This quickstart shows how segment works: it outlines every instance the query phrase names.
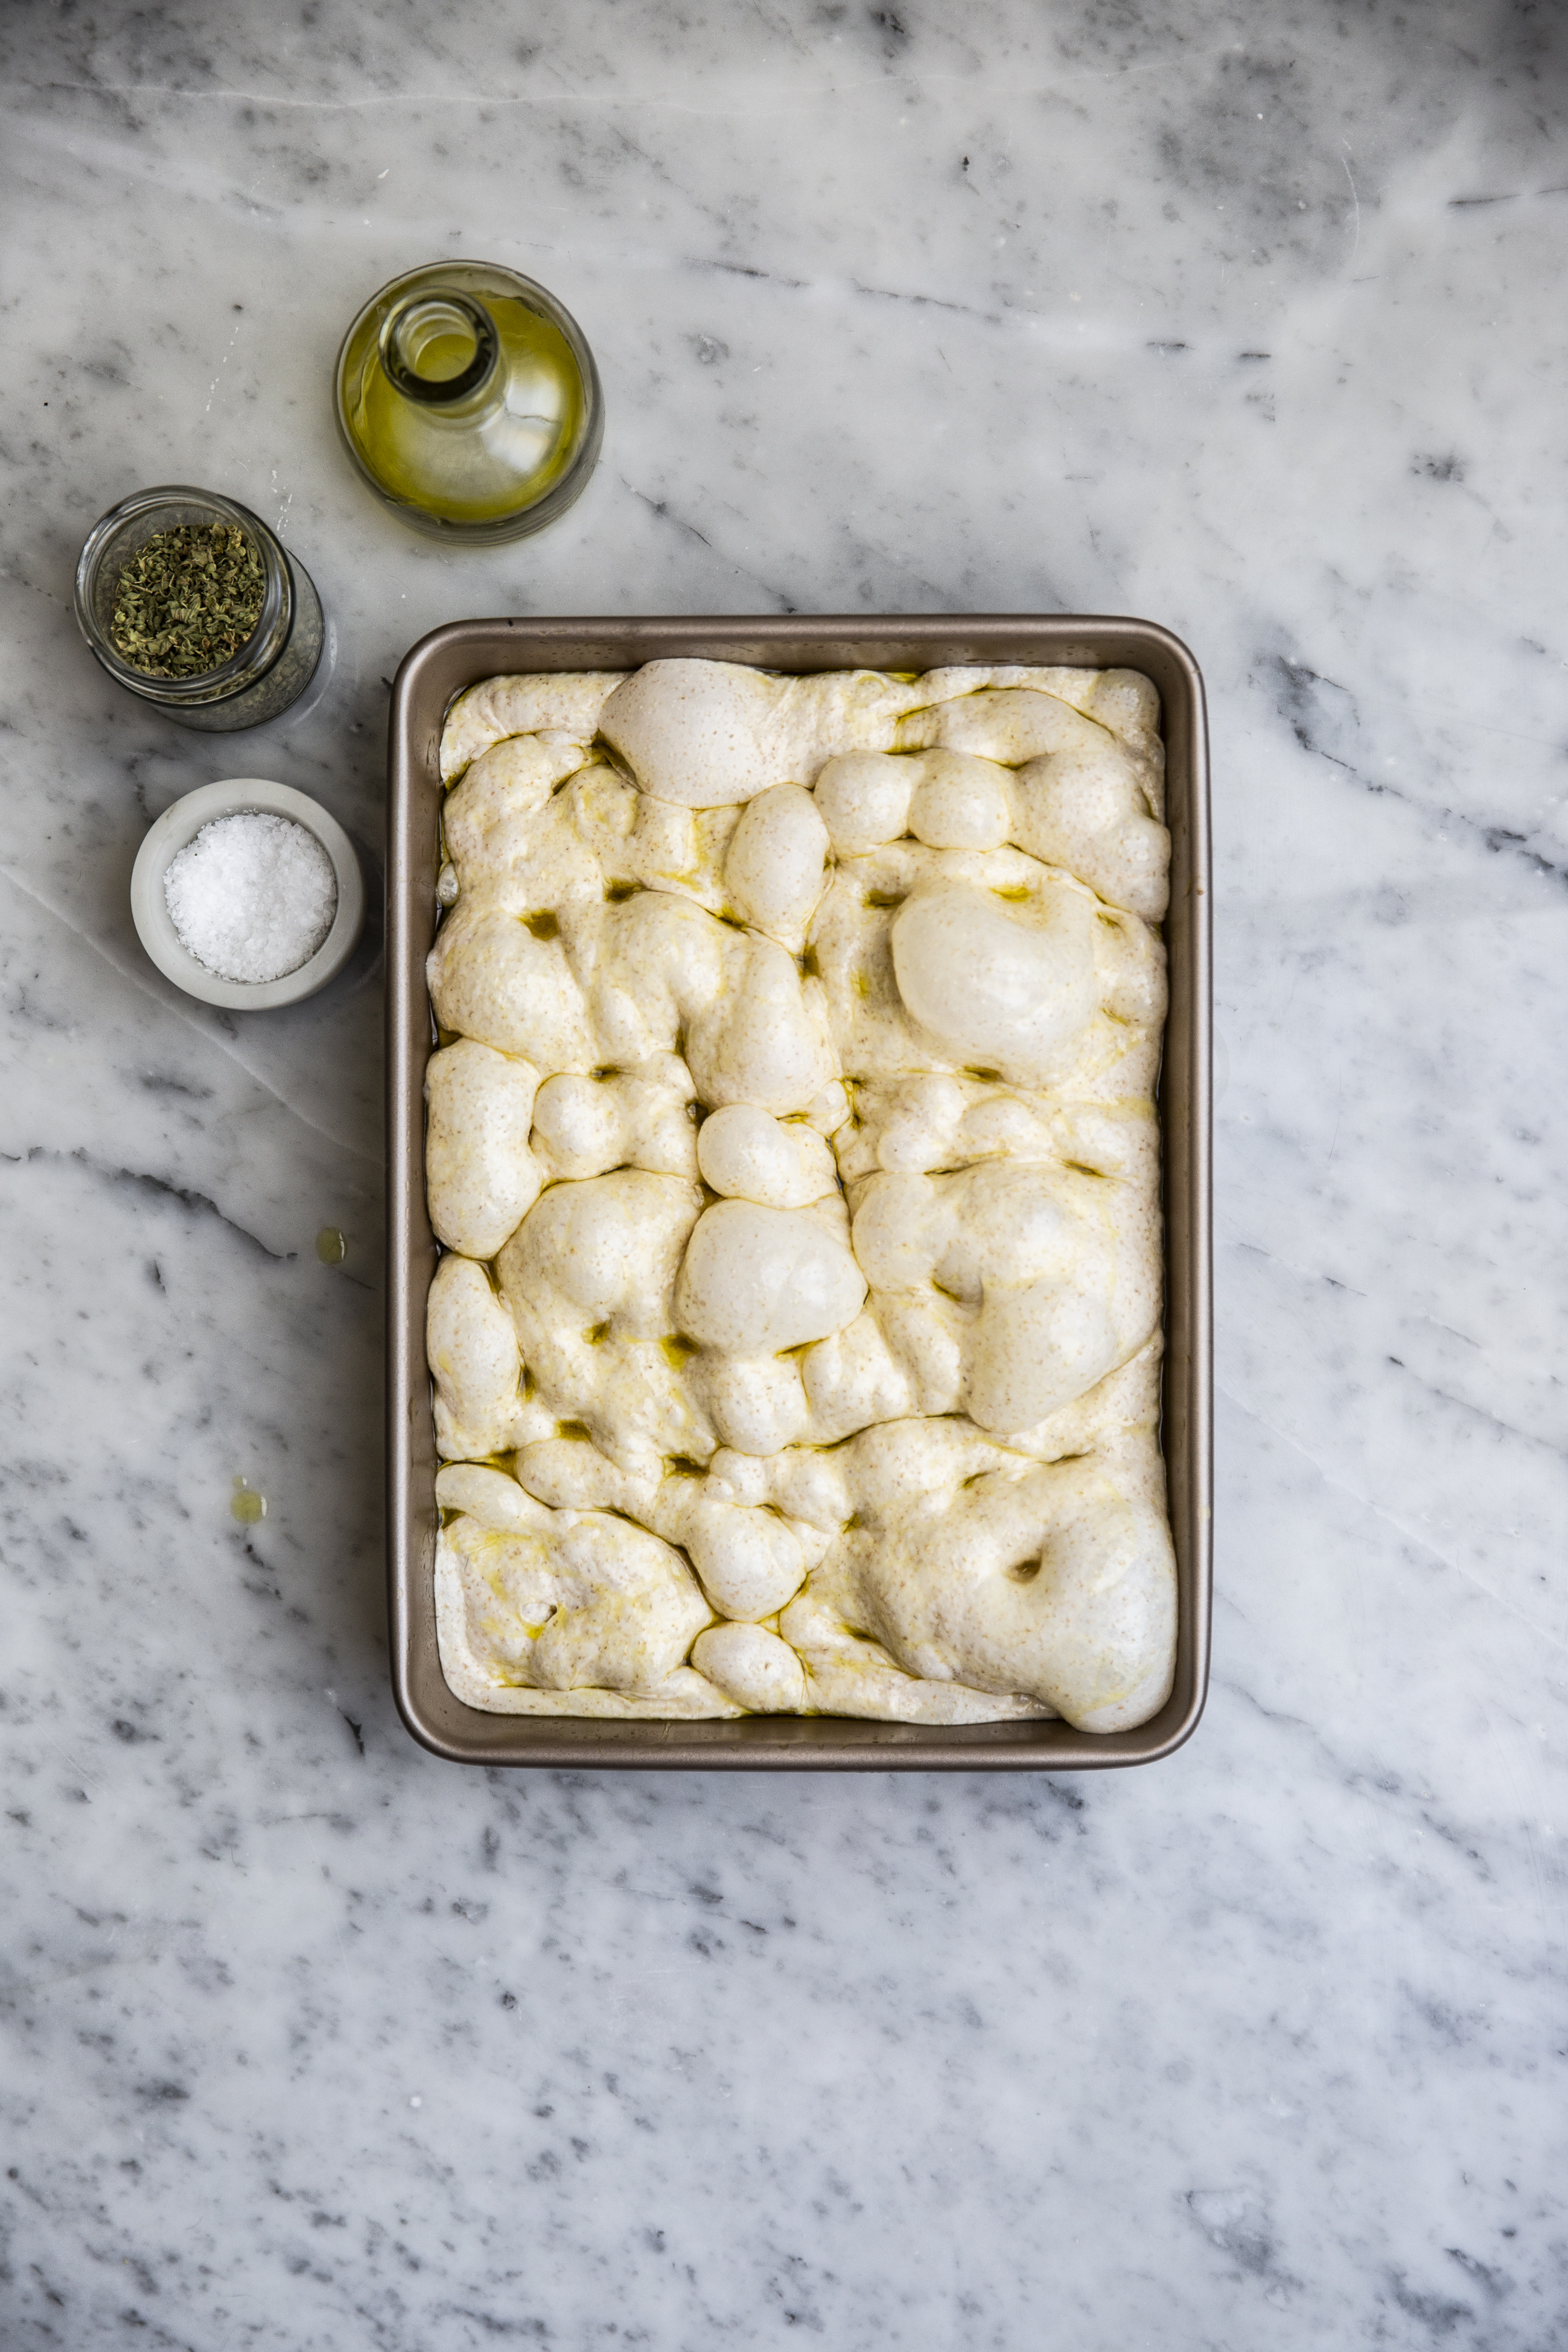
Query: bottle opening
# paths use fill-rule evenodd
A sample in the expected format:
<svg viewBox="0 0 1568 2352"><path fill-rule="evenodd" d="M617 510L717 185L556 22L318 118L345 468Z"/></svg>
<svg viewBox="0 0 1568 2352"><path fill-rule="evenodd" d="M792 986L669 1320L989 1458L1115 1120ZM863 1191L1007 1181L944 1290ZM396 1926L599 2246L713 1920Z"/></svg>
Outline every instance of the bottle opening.
<svg viewBox="0 0 1568 2352"><path fill-rule="evenodd" d="M380 338L381 358L388 377L405 396L430 406L459 401L481 387L495 368L500 343L492 320L484 306L466 294L436 290L418 294L388 315Z"/></svg>

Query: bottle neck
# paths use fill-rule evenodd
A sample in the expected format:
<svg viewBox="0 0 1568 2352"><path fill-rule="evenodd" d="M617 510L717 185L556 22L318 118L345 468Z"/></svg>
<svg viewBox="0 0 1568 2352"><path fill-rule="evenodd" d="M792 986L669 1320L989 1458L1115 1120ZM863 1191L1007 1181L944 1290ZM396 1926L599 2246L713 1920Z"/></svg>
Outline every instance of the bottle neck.
<svg viewBox="0 0 1568 2352"><path fill-rule="evenodd" d="M500 337L489 310L467 291L427 288L394 310L384 320L378 343L383 370L396 391L433 418L470 419L491 404L500 388Z"/></svg>

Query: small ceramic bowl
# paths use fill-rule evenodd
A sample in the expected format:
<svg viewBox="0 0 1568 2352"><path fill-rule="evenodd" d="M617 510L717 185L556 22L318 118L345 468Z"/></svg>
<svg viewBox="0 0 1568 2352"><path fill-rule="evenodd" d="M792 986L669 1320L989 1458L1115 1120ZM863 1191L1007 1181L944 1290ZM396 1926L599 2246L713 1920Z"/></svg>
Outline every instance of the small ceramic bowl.
<svg viewBox="0 0 1568 2352"><path fill-rule="evenodd" d="M297 1003L315 993L342 970L357 943L364 918L364 889L357 855L346 832L317 802L297 790L267 780L242 778L214 782L183 796L153 822L135 859L131 886L132 912L142 944L155 966L189 996L232 1010L266 1010ZM331 858L337 884L337 906L332 924L321 947L301 966L274 981L256 984L223 979L195 958L179 939L164 898L164 876L173 859L206 824L241 812L272 814L293 820L312 834Z"/></svg>

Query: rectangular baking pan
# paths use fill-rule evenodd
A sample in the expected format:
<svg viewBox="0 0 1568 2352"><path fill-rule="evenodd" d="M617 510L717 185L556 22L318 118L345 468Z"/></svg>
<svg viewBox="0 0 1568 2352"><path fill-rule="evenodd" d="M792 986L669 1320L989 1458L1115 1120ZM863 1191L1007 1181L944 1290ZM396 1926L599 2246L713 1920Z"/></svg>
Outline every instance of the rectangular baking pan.
<svg viewBox="0 0 1568 2352"><path fill-rule="evenodd" d="M391 704L386 927L388 1183L388 1501L391 1665L397 1706L413 1737L443 1759L487 1766L763 1769L1075 1769L1145 1764L1172 1753L1194 1729L1206 1694L1211 1590L1210 876L1206 722L1202 676L1184 645L1159 626L1135 619L1015 615L490 620L452 624L424 637L400 666ZM662 1723L492 1716L463 1705L444 1682L437 1652L433 1578L437 1455L424 1337L426 1297L437 1254L425 1204L423 1080L433 1038L424 966L436 930L440 737L447 709L457 694L491 675L623 668L681 655L800 673L858 667L911 672L960 663L1132 667L1152 677L1162 697L1173 861L1168 942L1171 999L1160 1090L1165 1244L1165 1345L1162 1431L1179 1581L1177 1657L1173 1695L1159 1715L1135 1731L1094 1737L1057 1719L933 1728L819 1716Z"/></svg>

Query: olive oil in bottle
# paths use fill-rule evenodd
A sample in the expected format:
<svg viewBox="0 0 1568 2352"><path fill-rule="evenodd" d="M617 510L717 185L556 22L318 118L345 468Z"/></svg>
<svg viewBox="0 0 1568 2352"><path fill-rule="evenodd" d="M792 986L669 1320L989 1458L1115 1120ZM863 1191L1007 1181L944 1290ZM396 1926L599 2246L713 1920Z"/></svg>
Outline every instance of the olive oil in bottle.
<svg viewBox="0 0 1568 2352"><path fill-rule="evenodd" d="M603 431L602 396L593 356L573 318L542 287L500 266L450 261L413 271L384 287L354 319L339 353L336 383L337 417L350 453L362 474L404 522L439 538L468 544L506 540L538 530L564 510L584 488L597 457Z"/></svg>

